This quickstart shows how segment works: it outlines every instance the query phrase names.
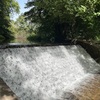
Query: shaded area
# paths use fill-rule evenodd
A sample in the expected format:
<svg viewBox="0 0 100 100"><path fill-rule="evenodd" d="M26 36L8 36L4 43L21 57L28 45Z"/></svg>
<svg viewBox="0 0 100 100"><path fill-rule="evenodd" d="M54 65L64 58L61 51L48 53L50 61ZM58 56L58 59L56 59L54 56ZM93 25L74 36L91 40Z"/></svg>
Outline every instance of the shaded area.
<svg viewBox="0 0 100 100"><path fill-rule="evenodd" d="M16 96L12 91L0 77L0 100L18 100Z"/></svg>
<svg viewBox="0 0 100 100"><path fill-rule="evenodd" d="M42 38L40 36L36 35L29 35L27 38L28 41L32 43L32 42L36 42L41 43L42 42ZM43 42L47 43L47 41L45 41L45 38Z"/></svg>
<svg viewBox="0 0 100 100"><path fill-rule="evenodd" d="M82 46L91 56L91 57L95 59L95 60L100 57L100 46L94 43L90 42L91 43L84 41L79 40L75 42L77 43L75 44L78 44Z"/></svg>

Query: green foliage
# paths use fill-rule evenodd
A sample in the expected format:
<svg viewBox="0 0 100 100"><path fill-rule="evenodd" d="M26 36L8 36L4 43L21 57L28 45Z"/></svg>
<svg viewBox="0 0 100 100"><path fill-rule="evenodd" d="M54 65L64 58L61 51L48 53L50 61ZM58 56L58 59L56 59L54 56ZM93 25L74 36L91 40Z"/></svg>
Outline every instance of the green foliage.
<svg viewBox="0 0 100 100"><path fill-rule="evenodd" d="M14 38L15 36L14 42L26 42L27 41L28 43L27 38L28 36L34 34L34 30L33 32L34 28L34 24L31 23L27 20L25 20L25 17L22 13L16 20L17 21L11 21L11 25L10 30L12 30L13 34Z"/></svg>
<svg viewBox="0 0 100 100"><path fill-rule="evenodd" d="M30 8L30 10L24 14L27 16L25 17L31 21L29 22L35 23L40 25L37 29L36 34L40 34L41 37L45 37L47 40L47 37L50 41L52 40L57 42L61 42L64 41L69 38L80 38L93 39L98 34L100 34L100 28L99 30L100 22L100 1L98 0L82 0L78 1L74 0L31 0L26 4L26 8Z"/></svg>
<svg viewBox="0 0 100 100"><path fill-rule="evenodd" d="M0 42L4 40L5 39L1 34L0 37Z"/></svg>
<svg viewBox="0 0 100 100"><path fill-rule="evenodd" d="M18 2L15 0L10 0L10 4L11 2L10 7L10 11L12 14L15 13L19 13L20 11L19 10L20 8Z"/></svg>
<svg viewBox="0 0 100 100"><path fill-rule="evenodd" d="M38 43L42 42L41 39L42 41L41 36L34 34L30 34L27 38L28 41ZM46 40L46 42L47 42L47 41Z"/></svg>
<svg viewBox="0 0 100 100"><path fill-rule="evenodd" d="M11 27L10 22L11 21L10 18L11 14L14 12L18 12L19 11L19 7L17 2L14 0L1 0L0 3L0 36L4 37L5 39L9 39L13 38L11 34L10 25Z"/></svg>
<svg viewBox="0 0 100 100"><path fill-rule="evenodd" d="M25 17L22 13L17 19L15 22L15 24L19 31L23 31L27 32L32 33L34 28L34 24L31 23L27 20L25 20Z"/></svg>

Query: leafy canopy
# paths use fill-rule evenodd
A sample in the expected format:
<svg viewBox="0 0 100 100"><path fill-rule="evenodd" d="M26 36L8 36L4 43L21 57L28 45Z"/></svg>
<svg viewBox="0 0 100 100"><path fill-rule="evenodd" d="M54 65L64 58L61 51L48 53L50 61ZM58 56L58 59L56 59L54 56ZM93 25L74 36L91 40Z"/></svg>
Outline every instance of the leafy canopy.
<svg viewBox="0 0 100 100"><path fill-rule="evenodd" d="M11 31L9 30L10 24L10 20L11 22L10 18L11 16L14 12L18 13L19 11L19 6L17 1L15 0L0 0L0 35L7 39L11 38Z"/></svg>
<svg viewBox="0 0 100 100"><path fill-rule="evenodd" d="M37 34L42 34L43 37L49 38L49 41L52 37L54 40L55 41L59 41L57 42L63 41L67 38L87 38L85 39L93 38L100 33L99 24L100 26L100 0L77 0L79 1L73 0L31 0L26 4L26 8L30 8L30 10L29 11L25 13L27 19L28 19L33 23L38 23L40 26L38 28Z"/></svg>

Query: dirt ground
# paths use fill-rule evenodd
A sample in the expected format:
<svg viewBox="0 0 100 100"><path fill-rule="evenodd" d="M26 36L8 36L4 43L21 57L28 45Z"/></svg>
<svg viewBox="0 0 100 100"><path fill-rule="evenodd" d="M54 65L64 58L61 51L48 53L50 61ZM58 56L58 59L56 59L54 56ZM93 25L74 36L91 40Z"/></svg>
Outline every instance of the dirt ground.
<svg viewBox="0 0 100 100"><path fill-rule="evenodd" d="M0 100L18 100L17 97L6 84L0 77Z"/></svg>

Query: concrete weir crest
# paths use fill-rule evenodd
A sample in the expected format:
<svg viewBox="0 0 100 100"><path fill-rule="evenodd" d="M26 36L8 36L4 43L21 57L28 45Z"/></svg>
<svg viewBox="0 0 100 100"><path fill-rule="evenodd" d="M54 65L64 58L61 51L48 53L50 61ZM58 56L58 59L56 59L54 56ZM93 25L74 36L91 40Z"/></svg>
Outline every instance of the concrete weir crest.
<svg viewBox="0 0 100 100"><path fill-rule="evenodd" d="M100 100L100 65L95 62L90 56L81 46L77 45L57 45L49 46L51 45L45 46L40 46L34 45L36 46L30 45L12 45L14 46L8 45L4 45L6 46L0 46L1 47L0 52L0 76L16 95L18 96L19 100Z"/></svg>

